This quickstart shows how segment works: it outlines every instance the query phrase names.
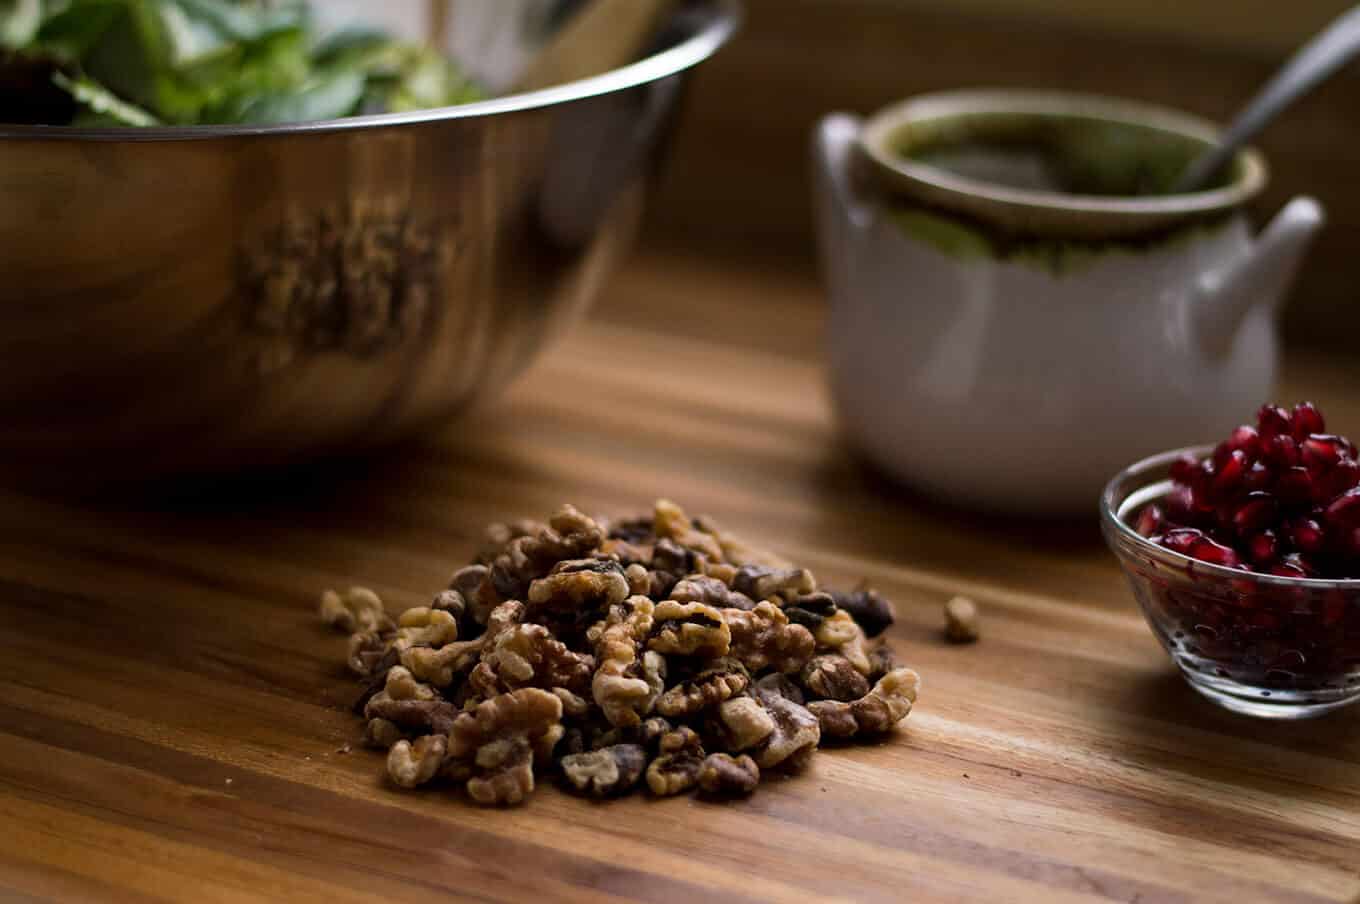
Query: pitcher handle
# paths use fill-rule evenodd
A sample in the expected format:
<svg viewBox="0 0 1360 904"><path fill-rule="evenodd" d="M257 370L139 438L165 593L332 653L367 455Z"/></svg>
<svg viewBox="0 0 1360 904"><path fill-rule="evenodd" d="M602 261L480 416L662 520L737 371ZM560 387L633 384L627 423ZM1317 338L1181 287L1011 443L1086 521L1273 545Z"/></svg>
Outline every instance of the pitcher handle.
<svg viewBox="0 0 1360 904"><path fill-rule="evenodd" d="M850 173L854 149L862 124L861 118L847 113L832 113L820 120L814 138L813 155L824 198L834 207L833 212L857 230L867 227L873 219L873 206L855 186Z"/></svg>
<svg viewBox="0 0 1360 904"><path fill-rule="evenodd" d="M1202 278L1192 299L1191 318L1194 332L1202 348L1214 355L1224 354L1231 347L1240 326L1252 310L1263 305L1273 309L1281 303L1313 238L1326 220L1319 202L1309 197L1297 197L1290 201L1276 216L1244 255L1236 261Z"/></svg>

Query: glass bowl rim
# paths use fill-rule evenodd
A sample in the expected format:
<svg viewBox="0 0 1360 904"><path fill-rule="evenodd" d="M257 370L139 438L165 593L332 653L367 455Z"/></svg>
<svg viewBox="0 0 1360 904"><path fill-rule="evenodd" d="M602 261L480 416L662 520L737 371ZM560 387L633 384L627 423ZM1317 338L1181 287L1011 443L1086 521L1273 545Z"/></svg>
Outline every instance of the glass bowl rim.
<svg viewBox="0 0 1360 904"><path fill-rule="evenodd" d="M1149 471L1166 466L1180 456L1189 453L1201 458L1212 453L1214 444L1189 446L1158 453L1140 460L1120 471L1107 483L1101 494L1101 519L1107 543L1121 561L1127 553L1114 542L1116 537L1127 541L1141 553L1165 565L1193 572L1198 577L1210 576L1228 581L1249 580L1262 586L1320 591L1335 589L1360 593L1360 578L1339 579L1295 578L1234 569L1202 561L1157 545L1146 539L1118 516L1118 507L1135 490L1147 485L1144 479ZM1132 490L1117 499L1121 486L1136 481Z"/></svg>

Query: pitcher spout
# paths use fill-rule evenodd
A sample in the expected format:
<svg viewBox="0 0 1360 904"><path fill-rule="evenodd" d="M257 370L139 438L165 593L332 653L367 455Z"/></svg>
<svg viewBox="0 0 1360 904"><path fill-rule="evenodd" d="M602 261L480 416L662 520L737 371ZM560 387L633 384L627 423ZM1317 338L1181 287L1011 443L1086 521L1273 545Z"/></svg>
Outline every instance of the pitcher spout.
<svg viewBox="0 0 1360 904"><path fill-rule="evenodd" d="M1191 300L1191 323L1197 340L1207 353L1216 356L1227 353L1248 315L1261 307L1274 308L1281 303L1313 238L1326 220L1321 206L1312 198L1299 196L1285 206L1243 256L1233 263L1202 278Z"/></svg>

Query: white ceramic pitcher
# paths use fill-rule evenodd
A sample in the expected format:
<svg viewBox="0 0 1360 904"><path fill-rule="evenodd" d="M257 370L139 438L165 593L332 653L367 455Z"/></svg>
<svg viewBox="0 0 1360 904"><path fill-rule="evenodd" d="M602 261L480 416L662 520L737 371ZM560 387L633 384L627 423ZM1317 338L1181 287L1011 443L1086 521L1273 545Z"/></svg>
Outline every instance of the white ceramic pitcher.
<svg viewBox="0 0 1360 904"><path fill-rule="evenodd" d="M1265 186L1265 164L1254 151L1239 156L1222 186L1196 194L1129 197L1056 192L1040 181L1042 164L1003 147L1022 128L1079 136L1091 165L1105 166L1111 155L1161 154L1154 162L1114 161L1139 178L1193 154L1215 134L1211 124L1171 111L1099 97L1009 92L960 92L919 98L880 113L867 123L841 113L822 120L814 140L822 264L830 297L829 348L833 393L844 428L861 451L887 473L934 496L966 506L1025 513L1057 513L1090 509L1109 476L1143 455L1220 436L1272 397L1276 369L1278 308L1307 245L1324 219L1320 206L1308 197L1291 201L1256 238L1240 208ZM912 157L913 142L939 143L965 136L949 169Z"/></svg>

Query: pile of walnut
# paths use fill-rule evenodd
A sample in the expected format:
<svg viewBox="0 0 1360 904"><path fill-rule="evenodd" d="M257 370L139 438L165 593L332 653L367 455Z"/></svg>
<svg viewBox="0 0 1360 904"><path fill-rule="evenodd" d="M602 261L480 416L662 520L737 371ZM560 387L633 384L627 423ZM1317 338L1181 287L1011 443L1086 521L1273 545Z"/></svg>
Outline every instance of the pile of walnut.
<svg viewBox="0 0 1360 904"><path fill-rule="evenodd" d="M478 563L459 570L429 606L409 609L393 623L372 591L324 594L320 612L327 622L351 633L349 667L369 682L356 706L367 720L365 742L388 750L387 769L394 784L410 788L440 779L459 783L480 804L516 804L534 790L536 773L556 767L569 786L597 798L628 792L642 780L658 796L698 789L714 795L748 794L757 786L762 770L796 770L806 765L821 740L883 735L912 710L920 676L896 665L887 646L867 644L893 621L891 606L870 589L844 594L820 591L812 574L742 542L705 519L691 519L672 502L659 501L653 517L607 523L565 506L545 524L493 525Z"/></svg>

